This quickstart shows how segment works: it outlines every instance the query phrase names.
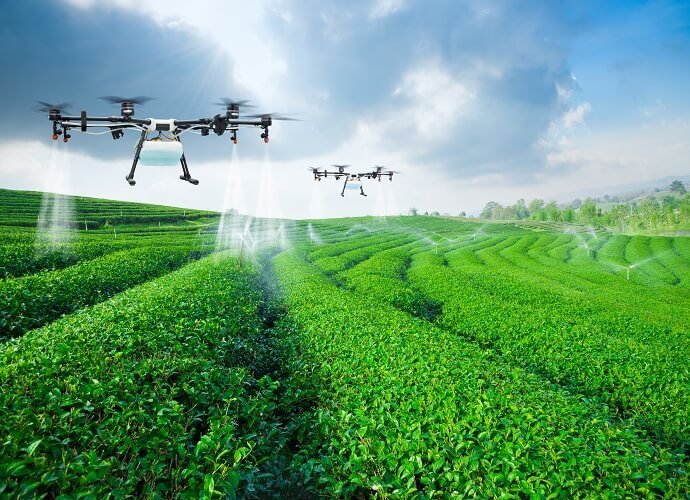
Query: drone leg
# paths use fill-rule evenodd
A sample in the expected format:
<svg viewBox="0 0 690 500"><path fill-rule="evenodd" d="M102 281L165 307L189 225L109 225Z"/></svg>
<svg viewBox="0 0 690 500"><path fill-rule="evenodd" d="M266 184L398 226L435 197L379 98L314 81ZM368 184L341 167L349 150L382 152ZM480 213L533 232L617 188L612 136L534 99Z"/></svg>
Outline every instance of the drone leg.
<svg viewBox="0 0 690 500"><path fill-rule="evenodd" d="M188 167L185 155L184 156L184 152L180 158L180 162L182 167L183 175L180 176L180 179L189 182L194 185L198 185L199 181L191 177Z"/></svg>
<svg viewBox="0 0 690 500"><path fill-rule="evenodd" d="M360 195L366 197L368 196L364 193L363 186L360 185Z"/></svg>
<svg viewBox="0 0 690 500"><path fill-rule="evenodd" d="M146 139L147 131L142 131L140 138L135 150L135 154L130 172L126 177L126 179L130 186L133 186L137 183L134 179L134 175L135 171L145 139Z"/></svg>
<svg viewBox="0 0 690 500"><path fill-rule="evenodd" d="M348 179L347 177L344 183L343 188L341 192L341 197L344 197L344 193L348 182L349 181L349 177Z"/></svg>

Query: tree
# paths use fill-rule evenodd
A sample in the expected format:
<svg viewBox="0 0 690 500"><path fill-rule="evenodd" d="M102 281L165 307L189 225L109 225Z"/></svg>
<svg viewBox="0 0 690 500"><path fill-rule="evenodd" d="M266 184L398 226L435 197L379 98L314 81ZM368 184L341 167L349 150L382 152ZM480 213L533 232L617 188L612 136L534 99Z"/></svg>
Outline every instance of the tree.
<svg viewBox="0 0 690 500"><path fill-rule="evenodd" d="M574 222L575 218L575 213L573 209L574 208L568 207L562 213L562 218L563 222L571 223Z"/></svg>
<svg viewBox="0 0 690 500"><path fill-rule="evenodd" d="M465 218L466 217L466 213L465 211L461 211L459 215L461 218Z"/></svg>
<svg viewBox="0 0 690 500"><path fill-rule="evenodd" d="M519 199L514 206L515 213L518 219L527 219L529 216L529 212L526 203L525 199Z"/></svg>
<svg viewBox="0 0 690 500"><path fill-rule="evenodd" d="M548 221L558 221L560 218L560 211L555 201L551 201L545 206L544 210L546 213Z"/></svg>
<svg viewBox="0 0 690 500"><path fill-rule="evenodd" d="M671 183L670 188L671 192L674 192L683 195L687 193L687 190L684 184L679 180L675 180Z"/></svg>
<svg viewBox="0 0 690 500"><path fill-rule="evenodd" d="M500 205L494 201L489 201L485 206L480 215L481 218L488 219L494 219L498 208Z"/></svg>
<svg viewBox="0 0 690 500"><path fill-rule="evenodd" d="M409 210L409 215L413 216L417 216L418 215L418 211L417 208L413 207L412 206Z"/></svg>
<svg viewBox="0 0 690 500"><path fill-rule="evenodd" d="M433 211L431 214L431 216L435 216L436 217L440 216L440 213L437 211Z"/></svg>
<svg viewBox="0 0 690 500"><path fill-rule="evenodd" d="M591 222L597 214L597 208L595 203L592 199L588 199L581 205L579 214L581 219L582 219L586 222Z"/></svg>

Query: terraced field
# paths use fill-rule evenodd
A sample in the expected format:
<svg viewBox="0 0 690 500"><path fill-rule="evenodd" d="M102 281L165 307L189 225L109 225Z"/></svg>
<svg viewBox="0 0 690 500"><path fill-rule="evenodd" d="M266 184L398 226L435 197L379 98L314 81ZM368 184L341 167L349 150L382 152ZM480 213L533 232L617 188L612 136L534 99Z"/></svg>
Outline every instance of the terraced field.
<svg viewBox="0 0 690 500"><path fill-rule="evenodd" d="M122 219L76 229L69 250L51 251L38 241L31 223L41 205L35 194L3 191L0 300L0 495L19 496L164 496L405 497L490 496L551 498L590 497L688 497L690 479L690 238L615 235L590 228L553 224L493 224L435 217L369 218L303 221L220 221L221 228L241 227L244 233L240 249L215 236L220 222L214 214L83 199L74 202L77 221L86 213L122 212Z"/></svg>

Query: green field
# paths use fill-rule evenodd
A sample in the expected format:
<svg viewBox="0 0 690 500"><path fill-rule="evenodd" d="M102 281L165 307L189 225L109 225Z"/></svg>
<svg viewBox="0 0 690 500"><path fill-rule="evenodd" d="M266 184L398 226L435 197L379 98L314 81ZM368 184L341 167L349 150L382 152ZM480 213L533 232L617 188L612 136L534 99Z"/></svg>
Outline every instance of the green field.
<svg viewBox="0 0 690 500"><path fill-rule="evenodd" d="M71 236L57 247L36 230L43 195L0 189L0 497L152 496L169 497L446 497L450 496L562 498L581 497L689 497L690 487L690 237L627 236L554 222L491 223L425 216L291 221L223 220L211 212L83 198L71 198L72 213L60 226ZM218 245L218 227L242 236L240 243Z"/></svg>

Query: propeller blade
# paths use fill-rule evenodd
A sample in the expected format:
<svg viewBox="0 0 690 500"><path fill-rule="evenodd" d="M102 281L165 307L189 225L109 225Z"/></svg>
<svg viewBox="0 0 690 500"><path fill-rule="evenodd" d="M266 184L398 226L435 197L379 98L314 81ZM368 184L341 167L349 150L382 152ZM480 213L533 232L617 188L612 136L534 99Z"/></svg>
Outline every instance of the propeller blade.
<svg viewBox="0 0 690 500"><path fill-rule="evenodd" d="M263 114L248 115L249 118L271 118L272 120L285 121L301 121L300 119L289 117L284 114L280 113L265 113Z"/></svg>
<svg viewBox="0 0 690 500"><path fill-rule="evenodd" d="M219 102L212 104L219 106L226 106L224 107L230 106L247 107L251 108L256 107L250 103L250 101L245 99L243 100L237 100L230 98L225 97L221 97Z"/></svg>
<svg viewBox="0 0 690 500"><path fill-rule="evenodd" d="M43 101L37 100L36 102L41 106L34 109L38 112L49 112L52 110L65 111L71 107L70 103L65 102L58 104L51 104Z"/></svg>
<svg viewBox="0 0 690 500"><path fill-rule="evenodd" d="M127 102L141 105L154 99L154 98L146 96L127 97L113 96L103 96L99 98L113 104L121 104Z"/></svg>

